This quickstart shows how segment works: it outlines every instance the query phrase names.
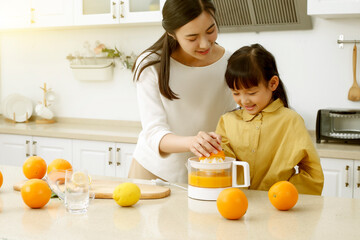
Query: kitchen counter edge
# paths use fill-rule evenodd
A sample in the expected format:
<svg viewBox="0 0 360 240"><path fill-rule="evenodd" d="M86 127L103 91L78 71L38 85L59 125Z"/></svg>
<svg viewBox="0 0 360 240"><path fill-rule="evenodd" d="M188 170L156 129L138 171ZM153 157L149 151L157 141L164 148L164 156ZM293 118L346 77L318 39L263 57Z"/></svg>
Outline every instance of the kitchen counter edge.
<svg viewBox="0 0 360 240"><path fill-rule="evenodd" d="M57 118L55 123L49 124L37 124L34 120L26 123L13 123L1 116L0 119L0 134L13 134L34 136L41 137L48 137L61 138L85 140L104 141L124 143L137 143L138 136L142 128L140 122L132 121L101 120L93 119L83 119L61 118Z"/></svg>

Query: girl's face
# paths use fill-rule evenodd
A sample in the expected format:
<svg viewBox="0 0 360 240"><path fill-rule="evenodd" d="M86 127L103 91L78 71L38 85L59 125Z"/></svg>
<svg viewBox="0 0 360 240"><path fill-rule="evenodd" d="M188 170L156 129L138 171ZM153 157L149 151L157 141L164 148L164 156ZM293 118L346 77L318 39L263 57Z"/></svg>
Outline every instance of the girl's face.
<svg viewBox="0 0 360 240"><path fill-rule="evenodd" d="M184 62L190 63L200 61L207 59L211 56L212 50L218 35L218 30L214 18L208 13L205 11L193 20L181 27L175 31L175 37L178 42L180 46L179 53L184 59Z"/></svg>
<svg viewBox="0 0 360 240"><path fill-rule="evenodd" d="M273 76L266 86L266 81L263 81L257 86L246 89L232 89L233 97L236 103L244 109L250 114L255 115L261 111L271 103L272 99L273 91L275 91L279 83L279 80L277 76Z"/></svg>

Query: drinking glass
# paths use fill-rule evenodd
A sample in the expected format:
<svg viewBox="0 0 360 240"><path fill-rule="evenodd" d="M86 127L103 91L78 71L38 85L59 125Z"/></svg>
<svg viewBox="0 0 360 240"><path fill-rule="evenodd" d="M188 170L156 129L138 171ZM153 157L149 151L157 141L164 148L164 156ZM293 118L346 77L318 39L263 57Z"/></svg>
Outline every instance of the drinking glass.
<svg viewBox="0 0 360 240"><path fill-rule="evenodd" d="M89 205L90 199L91 201L94 197L96 195L90 192L90 178L86 170L76 170L78 171L70 170L66 170L61 172L54 172L49 179L53 179L54 184L52 184L52 188L59 198L63 200L67 211L71 213L86 213ZM56 176L60 174L60 176Z"/></svg>

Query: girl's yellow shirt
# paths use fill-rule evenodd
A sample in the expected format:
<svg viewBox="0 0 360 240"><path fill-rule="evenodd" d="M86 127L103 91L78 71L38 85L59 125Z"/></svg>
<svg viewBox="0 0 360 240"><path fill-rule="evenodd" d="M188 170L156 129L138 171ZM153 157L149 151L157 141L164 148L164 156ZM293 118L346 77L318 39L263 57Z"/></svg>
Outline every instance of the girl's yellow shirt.
<svg viewBox="0 0 360 240"><path fill-rule="evenodd" d="M249 163L251 182L250 189L267 190L275 183L282 180L287 180L295 185L299 193L320 195L323 187L324 177L319 157L301 116L297 113L289 108L285 108L281 100L277 99L256 115L251 115L242 109L226 113L219 120L216 132L222 136L222 146L226 155ZM298 166L299 174L295 173L294 166ZM240 173L239 179L243 179Z"/></svg>

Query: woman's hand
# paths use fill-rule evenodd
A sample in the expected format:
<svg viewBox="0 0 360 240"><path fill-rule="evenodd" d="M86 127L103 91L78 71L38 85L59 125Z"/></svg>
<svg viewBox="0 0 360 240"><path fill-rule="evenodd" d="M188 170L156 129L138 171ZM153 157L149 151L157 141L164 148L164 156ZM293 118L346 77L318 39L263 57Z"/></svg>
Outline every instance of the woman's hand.
<svg viewBox="0 0 360 240"><path fill-rule="evenodd" d="M189 149L194 154L199 157L206 156L204 157L209 157L211 152L217 153L217 152L222 150L221 145L221 136L217 134L214 132L207 132L199 131L197 135L190 138Z"/></svg>

